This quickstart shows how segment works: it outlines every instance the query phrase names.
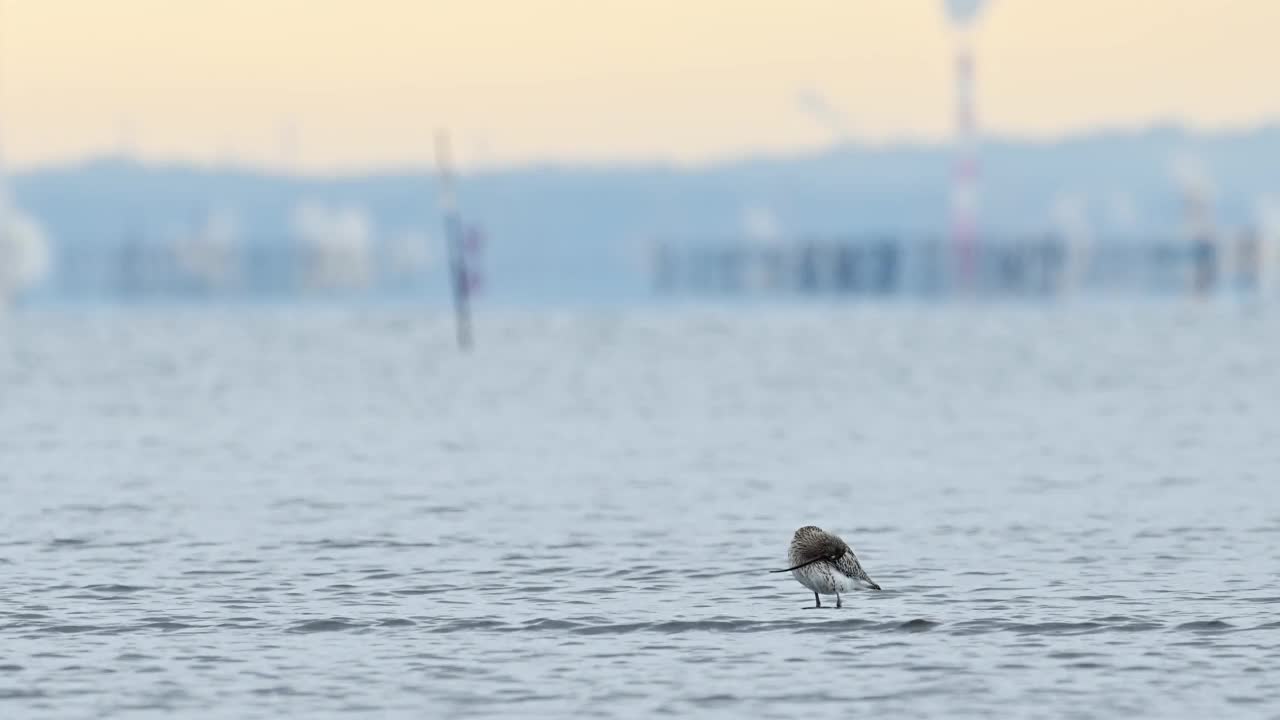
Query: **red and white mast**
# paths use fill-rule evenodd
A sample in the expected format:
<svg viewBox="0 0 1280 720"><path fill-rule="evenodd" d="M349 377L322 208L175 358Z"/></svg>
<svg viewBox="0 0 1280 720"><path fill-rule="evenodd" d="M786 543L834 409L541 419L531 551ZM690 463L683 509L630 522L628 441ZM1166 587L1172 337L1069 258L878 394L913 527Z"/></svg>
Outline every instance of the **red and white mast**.
<svg viewBox="0 0 1280 720"><path fill-rule="evenodd" d="M978 147L979 135L974 80L973 28L982 8L983 0L944 0L953 37L953 57L954 107L953 130L954 163L951 176L949 236L961 288L969 289L973 287L976 262L979 184Z"/></svg>

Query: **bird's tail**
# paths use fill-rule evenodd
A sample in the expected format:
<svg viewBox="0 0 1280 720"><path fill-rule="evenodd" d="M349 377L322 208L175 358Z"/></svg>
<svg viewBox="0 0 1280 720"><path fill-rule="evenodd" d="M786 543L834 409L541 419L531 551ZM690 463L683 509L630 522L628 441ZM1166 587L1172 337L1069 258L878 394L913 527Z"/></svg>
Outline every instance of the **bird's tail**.
<svg viewBox="0 0 1280 720"><path fill-rule="evenodd" d="M856 577L863 582L870 588L878 591L882 589L879 585L872 580L861 567L859 564L856 568Z"/></svg>
<svg viewBox="0 0 1280 720"><path fill-rule="evenodd" d="M846 563L845 571L855 579L861 582L871 589L878 590L882 588L870 578L865 571L856 557L851 552L845 555L844 559Z"/></svg>

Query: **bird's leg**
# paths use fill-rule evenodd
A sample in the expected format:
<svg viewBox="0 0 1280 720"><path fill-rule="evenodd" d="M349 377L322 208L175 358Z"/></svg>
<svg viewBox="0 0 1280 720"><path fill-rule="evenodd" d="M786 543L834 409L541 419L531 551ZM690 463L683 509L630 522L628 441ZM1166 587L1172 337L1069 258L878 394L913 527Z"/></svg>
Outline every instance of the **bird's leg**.
<svg viewBox="0 0 1280 720"><path fill-rule="evenodd" d="M815 608L821 608L822 606L820 600L820 598L817 592L814 593L815 599Z"/></svg>
<svg viewBox="0 0 1280 720"><path fill-rule="evenodd" d="M838 592L836 594L837 601L836 608L841 608L842 606L841 598Z"/></svg>

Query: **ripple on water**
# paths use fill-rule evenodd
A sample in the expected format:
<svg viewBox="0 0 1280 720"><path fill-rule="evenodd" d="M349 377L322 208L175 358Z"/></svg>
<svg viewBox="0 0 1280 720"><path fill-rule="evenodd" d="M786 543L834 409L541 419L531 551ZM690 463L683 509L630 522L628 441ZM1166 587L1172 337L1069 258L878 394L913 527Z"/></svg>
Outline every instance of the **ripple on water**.
<svg viewBox="0 0 1280 720"><path fill-rule="evenodd" d="M1196 621L1186 622L1176 626L1176 630L1196 632L1199 633L1218 633L1227 632L1237 629L1233 625L1222 620L1214 620Z"/></svg>
<svg viewBox="0 0 1280 720"><path fill-rule="evenodd" d="M96 584L84 586L83 589L105 594L126 594L140 592L150 588L142 586L137 586L121 584Z"/></svg>
<svg viewBox="0 0 1280 720"><path fill-rule="evenodd" d="M287 627L287 632L298 633L339 632L362 629L368 626L364 623L357 622L344 618L331 618L327 619L317 619L298 622Z"/></svg>
<svg viewBox="0 0 1280 720"><path fill-rule="evenodd" d="M781 632L809 634L836 634L865 629L873 633L914 633L931 631L941 626L940 622L922 618L899 622L874 621L860 618L821 621L729 619L683 620L623 623L609 622L599 618L588 620L541 617L514 624L494 619L457 620L438 623L431 628L431 632L444 633L467 632L481 630L503 633L564 631L579 635L626 635L636 633L649 633L673 635L696 633L748 633Z"/></svg>

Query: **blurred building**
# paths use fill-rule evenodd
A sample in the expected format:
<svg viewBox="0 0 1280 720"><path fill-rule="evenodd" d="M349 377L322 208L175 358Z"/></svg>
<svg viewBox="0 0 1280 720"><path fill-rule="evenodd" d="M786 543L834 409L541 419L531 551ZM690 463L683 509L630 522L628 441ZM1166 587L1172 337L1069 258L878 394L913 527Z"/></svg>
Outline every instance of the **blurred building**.
<svg viewBox="0 0 1280 720"><path fill-rule="evenodd" d="M42 226L37 220L13 205L0 188L0 307L7 305L40 286L47 278L51 270L52 256L49 240Z"/></svg>

